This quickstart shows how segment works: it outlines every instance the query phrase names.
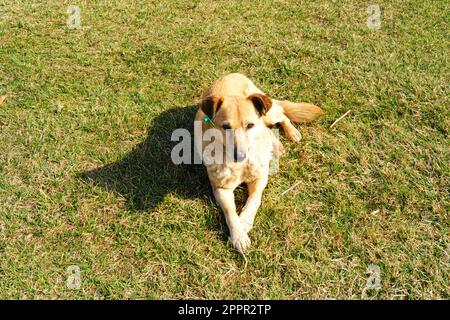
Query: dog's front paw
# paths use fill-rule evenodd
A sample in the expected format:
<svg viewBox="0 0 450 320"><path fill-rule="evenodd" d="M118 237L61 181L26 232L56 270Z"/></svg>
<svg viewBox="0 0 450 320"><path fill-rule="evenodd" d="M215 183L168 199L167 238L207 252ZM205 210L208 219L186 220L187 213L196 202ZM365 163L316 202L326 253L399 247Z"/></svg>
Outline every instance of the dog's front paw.
<svg viewBox="0 0 450 320"><path fill-rule="evenodd" d="M295 142L299 142L302 138L302 136L300 132L295 128L291 128L288 130L286 130L286 137L290 140Z"/></svg>
<svg viewBox="0 0 450 320"><path fill-rule="evenodd" d="M231 234L230 239L233 246L238 252L242 254L247 250L251 243L250 239L244 229L240 228L238 230L234 230Z"/></svg>

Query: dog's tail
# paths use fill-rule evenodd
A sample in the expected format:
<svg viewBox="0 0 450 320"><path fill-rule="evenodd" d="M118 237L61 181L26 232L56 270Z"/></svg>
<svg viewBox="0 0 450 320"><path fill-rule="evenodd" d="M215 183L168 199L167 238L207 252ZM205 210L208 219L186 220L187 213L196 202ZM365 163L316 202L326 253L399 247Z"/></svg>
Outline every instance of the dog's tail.
<svg viewBox="0 0 450 320"><path fill-rule="evenodd" d="M315 120L324 114L323 110L319 107L315 105L308 103L297 103L288 101L276 101L283 109L286 116L292 121L298 123L307 123L311 122Z"/></svg>

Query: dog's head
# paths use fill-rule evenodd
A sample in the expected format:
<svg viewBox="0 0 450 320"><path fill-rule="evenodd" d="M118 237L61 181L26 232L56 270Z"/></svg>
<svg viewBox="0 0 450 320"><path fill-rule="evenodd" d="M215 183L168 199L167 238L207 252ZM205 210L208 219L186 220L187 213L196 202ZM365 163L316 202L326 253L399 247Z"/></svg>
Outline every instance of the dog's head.
<svg viewBox="0 0 450 320"><path fill-rule="evenodd" d="M258 135L265 127L263 120L261 118L269 110L272 105L272 100L264 94L252 94L246 98L244 97L231 97L227 96L213 97L215 96L205 98L200 105L201 110L214 122L216 129L221 131L223 139L222 140L225 144L224 149L228 157L236 162L241 162L246 159L249 147L255 140Z"/></svg>

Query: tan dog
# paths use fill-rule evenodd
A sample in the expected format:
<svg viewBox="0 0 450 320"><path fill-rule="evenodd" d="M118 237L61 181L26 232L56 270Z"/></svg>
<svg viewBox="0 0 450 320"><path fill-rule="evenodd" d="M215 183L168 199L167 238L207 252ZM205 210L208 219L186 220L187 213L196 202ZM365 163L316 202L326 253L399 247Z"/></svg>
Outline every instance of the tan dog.
<svg viewBox="0 0 450 320"><path fill-rule="evenodd" d="M218 152L210 152L212 157L223 152L223 161L211 161L211 157L205 163L210 181L216 200L224 212L233 247L242 253L250 246L250 240L247 234L252 227L257 210L260 206L263 191L267 184L269 171L269 163L273 156L279 156L283 153L282 145L268 127L280 123L288 139L299 142L301 135L291 122L311 122L323 114L322 110L317 106L306 103L296 103L271 99L255 86L252 81L243 75L235 73L224 76L217 80L205 93L195 119L202 122L202 133L206 133L210 128L224 148ZM247 184L249 196L244 207L238 217L234 197L234 189L243 183ZM204 141L197 146L197 152L206 153L211 142Z"/></svg>

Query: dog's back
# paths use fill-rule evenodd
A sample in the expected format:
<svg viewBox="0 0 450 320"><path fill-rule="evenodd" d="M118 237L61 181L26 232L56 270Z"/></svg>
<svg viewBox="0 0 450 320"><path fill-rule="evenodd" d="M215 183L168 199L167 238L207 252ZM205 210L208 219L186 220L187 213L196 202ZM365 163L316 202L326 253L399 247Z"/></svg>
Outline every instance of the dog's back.
<svg viewBox="0 0 450 320"><path fill-rule="evenodd" d="M243 75L238 73L233 73L224 76L215 81L207 90L204 95L204 98L210 96L225 96L242 97L246 97L254 93L262 93L253 83L250 79Z"/></svg>

